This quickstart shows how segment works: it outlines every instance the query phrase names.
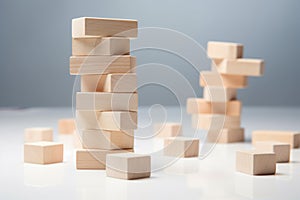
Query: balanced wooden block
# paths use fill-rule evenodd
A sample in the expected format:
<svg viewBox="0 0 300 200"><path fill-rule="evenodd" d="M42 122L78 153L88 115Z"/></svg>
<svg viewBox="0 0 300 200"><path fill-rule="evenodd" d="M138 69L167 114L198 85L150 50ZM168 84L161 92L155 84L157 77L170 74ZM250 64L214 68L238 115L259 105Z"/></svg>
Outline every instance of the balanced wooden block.
<svg viewBox="0 0 300 200"><path fill-rule="evenodd" d="M180 123L159 123L154 125L154 135L160 137L174 137L180 135L182 135L182 127Z"/></svg>
<svg viewBox="0 0 300 200"><path fill-rule="evenodd" d="M198 156L199 148L199 139L194 138L180 137L175 137L173 138L166 138L164 141L164 155L168 156L177 157L182 157L186 158L187 157L196 157Z"/></svg>
<svg viewBox="0 0 300 200"><path fill-rule="evenodd" d="M105 149L109 150L116 149L133 149L134 145L134 130L118 131L93 130L82 130L81 132L82 136L82 140L83 148L90 149Z"/></svg>
<svg viewBox="0 0 300 200"><path fill-rule="evenodd" d="M232 116L241 116L242 104L240 101L236 100L225 102L211 102L201 98L189 98L187 101L187 113L192 114L222 114Z"/></svg>
<svg viewBox="0 0 300 200"><path fill-rule="evenodd" d="M216 114L193 114L192 117L192 124L193 128L200 129L208 130L212 130L231 129L240 128L240 122L241 124L240 116L232 116Z"/></svg>
<svg viewBox="0 0 300 200"><path fill-rule="evenodd" d="M77 92L76 97L76 109L79 110L85 110L106 111L137 111L138 109L138 94L136 93L119 93L97 92Z"/></svg>
<svg viewBox="0 0 300 200"><path fill-rule="evenodd" d="M25 163L44 164L58 163L63 161L63 144L59 143L52 142L48 142L42 141L44 142L40 142L26 143L24 145L24 161Z"/></svg>
<svg viewBox="0 0 300 200"><path fill-rule="evenodd" d="M216 143L214 142L223 143L230 143L243 142L244 140L244 128L230 128L232 129L227 129L215 130L213 129L208 131L206 139L208 143L209 142Z"/></svg>
<svg viewBox="0 0 300 200"><path fill-rule="evenodd" d="M221 42L209 41L207 45L207 54L209 58L220 59L231 59L242 58L243 56L243 44L225 42Z"/></svg>
<svg viewBox="0 0 300 200"><path fill-rule="evenodd" d="M147 155L142 155L131 153L120 153L118 154L111 154L107 155L106 162L106 173L108 177L131 180L132 179L146 178L150 177L151 173L151 157Z"/></svg>
<svg viewBox="0 0 300 200"><path fill-rule="evenodd" d="M274 152L276 156L276 162L279 163L289 162L290 158L290 144L286 143L274 142L256 142L254 146L256 150L261 151Z"/></svg>
<svg viewBox="0 0 300 200"><path fill-rule="evenodd" d="M275 153L271 152L250 151L237 151L236 156L236 170L240 172L252 175L271 175L276 173L276 158Z"/></svg>
<svg viewBox="0 0 300 200"><path fill-rule="evenodd" d="M74 133L75 129L76 131L76 126L75 119L71 118L72 119L60 119L58 122L58 132L61 134L70 134Z"/></svg>
<svg viewBox="0 0 300 200"><path fill-rule="evenodd" d="M53 141L53 130L52 128L42 127L37 127L33 128L26 128L25 130L24 137L24 141L26 142L30 142L47 141Z"/></svg>
<svg viewBox="0 0 300 200"><path fill-rule="evenodd" d="M72 41L72 55L75 56L83 56L90 55L88 56L101 55L124 55L129 54L130 50L130 40L127 38L121 38L113 37L105 38L99 37L97 38L73 38Z"/></svg>
<svg viewBox="0 0 300 200"><path fill-rule="evenodd" d="M209 87L204 87L203 96L203 97L206 101L217 102L225 102L229 101L234 100L237 98L237 93L236 89L232 88L217 87L213 86L207 86Z"/></svg>
<svg viewBox="0 0 300 200"><path fill-rule="evenodd" d="M99 74L101 75L95 74L89 74L87 75L82 75L80 76L81 82L80 87L81 85L81 92L104 92L104 89L103 89L107 76L106 74Z"/></svg>
<svg viewBox="0 0 300 200"><path fill-rule="evenodd" d="M299 148L300 146L300 132L288 131L281 131L263 130L252 131L252 143L255 144L256 142L269 141L274 141L279 142L286 143L290 144L290 147L293 148Z"/></svg>
<svg viewBox="0 0 300 200"><path fill-rule="evenodd" d="M246 76L230 75L225 74L221 74L217 72L206 71L202 71L201 73L200 71L200 86L204 87L208 86L212 86L230 88L243 88L247 87L248 83L248 80Z"/></svg>
<svg viewBox="0 0 300 200"><path fill-rule="evenodd" d="M108 150L90 149L84 149L80 150L77 150L76 153L76 169L96 170L96 169L100 170L105 169L106 165L106 157L108 154L112 154L128 152L132 152L132 149L120 150Z"/></svg>

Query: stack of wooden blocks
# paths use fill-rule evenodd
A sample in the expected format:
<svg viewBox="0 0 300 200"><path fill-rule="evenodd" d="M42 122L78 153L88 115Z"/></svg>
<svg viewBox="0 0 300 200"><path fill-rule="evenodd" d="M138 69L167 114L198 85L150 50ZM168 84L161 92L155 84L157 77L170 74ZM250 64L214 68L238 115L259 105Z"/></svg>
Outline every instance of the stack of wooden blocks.
<svg viewBox="0 0 300 200"><path fill-rule="evenodd" d="M248 85L247 76L262 76L264 71L264 61L260 59L247 59L243 58L243 45L238 43L216 42L208 42L207 50L207 54L210 59L212 59L212 71L204 71L200 72L200 86L204 87L203 98L189 98L187 101L187 112L192 115L192 123L194 128L199 129L208 130L206 141L211 142L228 143L244 141L244 130L241 126L241 115L242 103L237 98L237 89L245 88Z"/></svg>
<svg viewBox="0 0 300 200"><path fill-rule="evenodd" d="M83 149L77 151L76 156L76 165L77 169L107 169L107 175L112 177L130 179L146 177L150 177L150 157L131 153L129 155L124 153L133 152L134 144L134 131L137 127L138 95L137 94L137 80L135 71L136 63L135 57L130 56L130 42L129 38L133 38L137 37L137 21L133 20L98 18L89 18L85 17L72 20L72 55L70 59L70 75L81 75L81 92L77 92L76 97L76 120L78 131L82 138L82 143Z"/></svg>

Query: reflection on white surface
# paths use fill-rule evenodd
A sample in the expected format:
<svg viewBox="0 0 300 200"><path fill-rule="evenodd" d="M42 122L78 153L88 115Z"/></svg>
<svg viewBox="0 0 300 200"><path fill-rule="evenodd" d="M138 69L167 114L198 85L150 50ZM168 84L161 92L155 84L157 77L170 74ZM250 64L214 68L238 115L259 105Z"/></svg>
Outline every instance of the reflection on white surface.
<svg viewBox="0 0 300 200"><path fill-rule="evenodd" d="M198 173L198 169L199 169L198 165L199 161L198 158L180 158L172 165L168 167L163 170L166 174L179 175L195 174Z"/></svg>

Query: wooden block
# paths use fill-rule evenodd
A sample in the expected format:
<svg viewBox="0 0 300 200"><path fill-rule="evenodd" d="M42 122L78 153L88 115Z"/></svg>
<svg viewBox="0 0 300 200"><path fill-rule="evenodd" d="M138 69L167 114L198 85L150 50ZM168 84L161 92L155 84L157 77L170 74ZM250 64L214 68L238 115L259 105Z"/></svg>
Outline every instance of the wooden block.
<svg viewBox="0 0 300 200"><path fill-rule="evenodd" d="M108 150L90 149L84 149L80 150L77 150L76 153L76 169L96 170L101 170L106 168L106 157L108 154L112 154L128 152L132 152L132 149L116 150Z"/></svg>
<svg viewBox="0 0 300 200"><path fill-rule="evenodd" d="M133 179L146 178L150 177L151 173L151 157L148 155L142 155L131 153L120 153L118 154L113 154L107 155L107 164L106 173L108 177L131 180Z"/></svg>
<svg viewBox="0 0 300 200"><path fill-rule="evenodd" d="M185 157L183 158L192 157L198 157L199 147L199 139L194 138L180 137L175 137L173 138L166 138L164 141L164 155L174 157Z"/></svg>
<svg viewBox="0 0 300 200"><path fill-rule="evenodd" d="M70 134L74 133L75 130L76 132L76 126L75 119L71 118L72 119L60 119L58 122L58 132L61 134Z"/></svg>
<svg viewBox="0 0 300 200"><path fill-rule="evenodd" d="M137 127L137 113L135 112L118 111L110 112L109 111L105 112L95 111L77 110L76 113L76 119L79 130L90 129L100 129L102 130L121 131L136 129Z"/></svg>
<svg viewBox="0 0 300 200"><path fill-rule="evenodd" d="M207 101L201 98L189 98L187 101L187 113L192 114L222 114L232 116L241 116L242 104L240 101L236 100L225 102L213 102Z"/></svg>
<svg viewBox="0 0 300 200"><path fill-rule="evenodd" d="M104 56L71 56L70 59L70 74L73 75L99 74L120 73L126 73L131 72L132 68L134 67L136 63L135 58L128 55L118 56L108 56L102 55Z"/></svg>
<svg viewBox="0 0 300 200"><path fill-rule="evenodd" d="M44 127L36 127L32 128L26 128L25 131L24 136L24 140L26 143L30 142L47 141L53 141L53 130L52 128Z"/></svg>
<svg viewBox="0 0 300 200"><path fill-rule="evenodd" d="M180 123L159 123L154 125L154 135L158 137L173 137L177 136L182 135L182 127Z"/></svg>
<svg viewBox="0 0 300 200"><path fill-rule="evenodd" d="M208 142L215 143L213 142L222 143L230 143L243 142L244 140L244 128L235 128L231 129L212 130L209 130L207 135L206 140Z"/></svg>
<svg viewBox="0 0 300 200"><path fill-rule="evenodd" d="M286 143L290 144L290 147L293 148L299 148L300 146L300 132L288 131L282 131L264 130L258 130L252 132L252 143L254 144L258 142L267 141L274 141L279 142Z"/></svg>
<svg viewBox="0 0 300 200"><path fill-rule="evenodd" d="M127 38L110 37L108 38L97 37L95 38L73 38L72 41L72 55L74 56L101 55L125 55L129 54L130 50L130 40Z"/></svg>
<svg viewBox="0 0 300 200"><path fill-rule="evenodd" d="M206 71L202 71L201 73L200 71L200 86L204 87L208 86L212 86L230 88L243 88L247 87L248 83L248 80L246 76L232 75L225 74L221 74L217 72Z"/></svg>
<svg viewBox="0 0 300 200"><path fill-rule="evenodd" d="M276 157L276 162L278 163L282 163L289 162L290 158L290 144L286 143L274 142L256 142L254 146L256 150L260 151L273 152L275 153Z"/></svg>
<svg viewBox="0 0 300 200"><path fill-rule="evenodd" d="M85 110L106 111L137 111L138 109L138 97L137 93L119 93L97 92L77 92L76 97L76 109L79 110Z"/></svg>
<svg viewBox="0 0 300 200"><path fill-rule="evenodd" d="M221 42L209 41L207 45L207 54L209 58L220 59L231 59L242 58L243 56L243 44L225 42Z"/></svg>
<svg viewBox="0 0 300 200"><path fill-rule="evenodd" d="M81 78L81 92L104 92L103 87L106 80L107 75L105 74L99 74L101 75L94 74L90 74L88 75L81 75L80 80Z"/></svg>
<svg viewBox="0 0 300 200"><path fill-rule="evenodd" d="M51 142L42 141L44 142L40 142L26 143L24 145L24 161L25 163L44 164L58 163L63 161L63 144L59 143Z"/></svg>
<svg viewBox="0 0 300 200"><path fill-rule="evenodd" d="M193 128L200 129L208 130L212 130L231 129L240 128L240 122L241 124L240 116L230 116L215 114L193 114L192 117L192 124Z"/></svg>
<svg viewBox="0 0 300 200"><path fill-rule="evenodd" d="M237 93L236 89L230 88L218 87L212 86L208 86L210 87L204 87L203 93L203 97L206 101L217 102L225 102L229 101L234 100L237 98Z"/></svg>
<svg viewBox="0 0 300 200"><path fill-rule="evenodd" d="M276 173L276 158L275 153L271 152L250 151L237 151L236 156L236 170L240 172L252 175L272 175Z"/></svg>
<svg viewBox="0 0 300 200"><path fill-rule="evenodd" d="M134 145L134 130L118 131L93 130L82 130L81 133L82 134L82 138L83 148L90 149L105 149L109 150L116 149L133 149Z"/></svg>
<svg viewBox="0 0 300 200"><path fill-rule="evenodd" d="M104 18L80 17L82 18L76 18L72 20L72 36L73 38L84 37L91 37L95 36L106 37L126 37L133 38L137 37L137 27L138 25L137 20L120 19Z"/></svg>

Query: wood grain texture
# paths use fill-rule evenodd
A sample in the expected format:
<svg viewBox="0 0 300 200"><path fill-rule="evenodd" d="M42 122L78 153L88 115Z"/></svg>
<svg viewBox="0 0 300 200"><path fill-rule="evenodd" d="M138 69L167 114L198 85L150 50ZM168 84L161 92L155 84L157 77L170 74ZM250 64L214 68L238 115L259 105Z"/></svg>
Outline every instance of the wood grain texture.
<svg viewBox="0 0 300 200"><path fill-rule="evenodd" d="M193 114L192 117L192 124L193 128L207 130L214 130L229 129L240 128L241 120L240 121L240 116L230 116L215 114Z"/></svg>
<svg viewBox="0 0 300 200"><path fill-rule="evenodd" d="M243 45L238 43L221 42L211 41L207 43L207 54L209 58L220 59L231 59L242 58L243 56Z"/></svg>
<svg viewBox="0 0 300 200"><path fill-rule="evenodd" d="M225 102L237 99L237 90L233 88L228 88L212 86L207 86L209 87L204 87L203 93L203 97L206 101L215 102Z"/></svg>
<svg viewBox="0 0 300 200"><path fill-rule="evenodd" d="M206 71L202 71L201 73L200 71L200 86L204 87L208 86L212 86L230 88L244 88L248 86L248 80L246 76L230 75L225 74L221 74L217 72Z"/></svg>

